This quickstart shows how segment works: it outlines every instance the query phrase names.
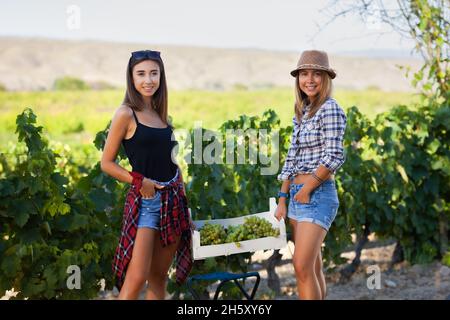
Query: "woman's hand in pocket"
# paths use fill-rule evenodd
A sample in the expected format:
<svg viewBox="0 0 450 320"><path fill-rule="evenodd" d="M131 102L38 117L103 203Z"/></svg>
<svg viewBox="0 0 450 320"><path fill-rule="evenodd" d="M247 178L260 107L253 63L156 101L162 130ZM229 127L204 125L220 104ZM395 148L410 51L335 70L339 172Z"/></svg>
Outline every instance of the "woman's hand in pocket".
<svg viewBox="0 0 450 320"><path fill-rule="evenodd" d="M294 195L294 200L302 204L309 204L310 202L310 191L309 191L303 187Z"/></svg>
<svg viewBox="0 0 450 320"><path fill-rule="evenodd" d="M143 198L150 199L155 197L155 188L158 189L160 189L164 187L154 183L149 179L148 178L144 178L142 182L142 186L140 190L140 192Z"/></svg>

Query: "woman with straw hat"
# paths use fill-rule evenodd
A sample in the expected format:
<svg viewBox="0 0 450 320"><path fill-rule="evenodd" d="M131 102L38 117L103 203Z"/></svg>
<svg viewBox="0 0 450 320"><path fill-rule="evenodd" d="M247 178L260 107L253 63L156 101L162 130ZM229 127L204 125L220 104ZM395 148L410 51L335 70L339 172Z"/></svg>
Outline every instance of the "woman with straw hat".
<svg viewBox="0 0 450 320"><path fill-rule="evenodd" d="M297 283L298 295L300 299L324 299L326 295L326 285L322 267L321 247L327 233L337 213L339 203L334 179L334 175L344 162L343 137L346 125L346 117L344 112L337 102L331 97L332 81L336 76L335 71L329 66L328 55L324 51L311 50L303 52L296 67L291 73L295 80L295 88L296 98L293 131L290 147L283 168L277 179L283 181L279 195L279 201L275 214L278 219L285 218L287 213L292 229L295 247L293 261ZM289 204L287 207L286 200L290 196Z"/></svg>

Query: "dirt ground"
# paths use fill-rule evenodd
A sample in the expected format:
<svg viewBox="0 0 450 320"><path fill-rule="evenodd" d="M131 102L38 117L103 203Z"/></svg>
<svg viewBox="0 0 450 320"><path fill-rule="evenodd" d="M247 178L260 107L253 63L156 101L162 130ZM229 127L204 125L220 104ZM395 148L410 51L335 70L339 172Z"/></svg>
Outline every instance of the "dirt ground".
<svg viewBox="0 0 450 320"><path fill-rule="evenodd" d="M400 263L389 271L389 264L395 244L374 247L362 250L361 257L361 265L358 271L353 275L349 281L341 282L339 268L332 272L325 272L328 290L326 300L441 300L445 299L450 300L450 268L437 262L426 265L410 265L406 263ZM271 255L273 251L257 252L252 256L251 270L259 271L261 279L255 298L263 300L272 299L297 299L295 275L292 261L293 243L289 242L288 247L279 251L282 255L282 265L275 268L280 278L281 295L275 295L267 284L267 272L262 267L262 263ZM373 269L375 265L380 269L379 289L376 282L372 279L374 274ZM101 295L99 299L115 299L116 292L108 292ZM354 251L341 254L350 261L354 258ZM250 291L254 284L250 279L245 287ZM212 298L216 285L212 285L209 290Z"/></svg>
<svg viewBox="0 0 450 320"><path fill-rule="evenodd" d="M327 300L402 300L406 299L423 300L450 300L450 268L437 262L426 265L410 265L406 263L400 263L389 271L389 263L395 244L362 249L361 260L361 265L358 271L353 275L349 281L344 282L340 281L340 275L338 267L334 272L325 272L328 290ZM297 299L295 275L292 260L293 245L290 241L287 248L280 250L282 256L282 265L275 268L280 278L281 290L281 295L275 295L267 285L267 272L262 267L262 262L271 255L273 251L257 252L252 256L251 270L257 270L262 278L255 298L264 300L269 299ZM112 300L117 299L118 291L101 291L97 299L104 300ZM374 272L369 270L375 266L380 269L379 287L374 279ZM354 252L349 252L342 255L350 261L354 256ZM15 292L9 291L0 299L9 299ZM252 287L252 281L247 281L247 287L250 291ZM215 289L213 284L210 289L211 296ZM140 298L144 299L144 292Z"/></svg>
<svg viewBox="0 0 450 320"><path fill-rule="evenodd" d="M389 271L389 264L395 244L361 250L361 265L358 271L353 275L349 281L344 282L340 281L339 267L333 272L325 272L328 291L326 299L331 300L403 300L407 299L422 300L436 300L450 299L450 268L437 262L426 265L410 265L406 263L399 263ZM259 271L262 279L260 288L257 295L259 299L297 299L296 284L292 262L293 243L289 243L289 249L280 250L286 263L276 268L277 273L280 277L282 294L278 296L271 295L270 290L267 286L267 273L263 270ZM379 289L374 278L374 266L378 267L380 271ZM354 257L354 251L341 255L351 261ZM265 257L261 254L260 258Z"/></svg>

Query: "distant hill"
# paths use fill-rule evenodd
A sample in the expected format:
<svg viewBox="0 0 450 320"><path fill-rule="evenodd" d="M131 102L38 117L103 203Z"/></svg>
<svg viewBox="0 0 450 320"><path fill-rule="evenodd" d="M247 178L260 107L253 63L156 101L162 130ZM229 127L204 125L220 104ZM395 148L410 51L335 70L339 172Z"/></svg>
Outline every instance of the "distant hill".
<svg viewBox="0 0 450 320"><path fill-rule="evenodd" d="M160 50L165 63L169 89L191 89L224 90L237 86L245 86L251 89L256 88L276 86L293 86L293 79L288 73L295 67L300 53L259 50L255 49L219 49L215 48L121 43L94 41L68 41L44 39L4 37L0 37L0 84L11 90L50 90L55 79L67 75L82 79L89 83L105 82L113 86L125 87L125 69L131 51L146 49ZM330 62L338 75L334 83L337 88L360 89L375 87L388 91L411 91L409 80L405 79L404 72L399 70L395 65L410 65L414 71L420 67L420 60L411 58L371 58L347 54L345 55L330 55Z"/></svg>

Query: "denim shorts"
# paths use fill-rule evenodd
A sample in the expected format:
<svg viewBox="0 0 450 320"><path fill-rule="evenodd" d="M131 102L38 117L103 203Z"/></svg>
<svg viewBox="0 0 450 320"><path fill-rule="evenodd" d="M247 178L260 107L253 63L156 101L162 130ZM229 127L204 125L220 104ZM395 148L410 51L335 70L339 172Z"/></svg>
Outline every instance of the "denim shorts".
<svg viewBox="0 0 450 320"><path fill-rule="evenodd" d="M336 216L339 205L339 202L336 188L334 180L327 180L310 193L310 202L307 204L303 204L295 200L294 201L294 196L303 186L303 184L290 184L290 200L288 210L288 218L293 219L299 222L305 221L317 224L328 231Z"/></svg>
<svg viewBox="0 0 450 320"><path fill-rule="evenodd" d="M142 228L145 227L155 229L159 231L160 229L160 221L161 199L161 195L159 191L155 190L155 196L149 199L141 198L141 204L139 210L138 228Z"/></svg>
<svg viewBox="0 0 450 320"><path fill-rule="evenodd" d="M147 198L141 198L141 204L139 208L138 228L142 228L144 227L160 230L161 210L161 194L159 190L155 188L155 196L149 199ZM166 182L162 182L150 179L153 182L162 186L166 186L172 183L178 179L179 172L177 169L175 176L171 180Z"/></svg>

